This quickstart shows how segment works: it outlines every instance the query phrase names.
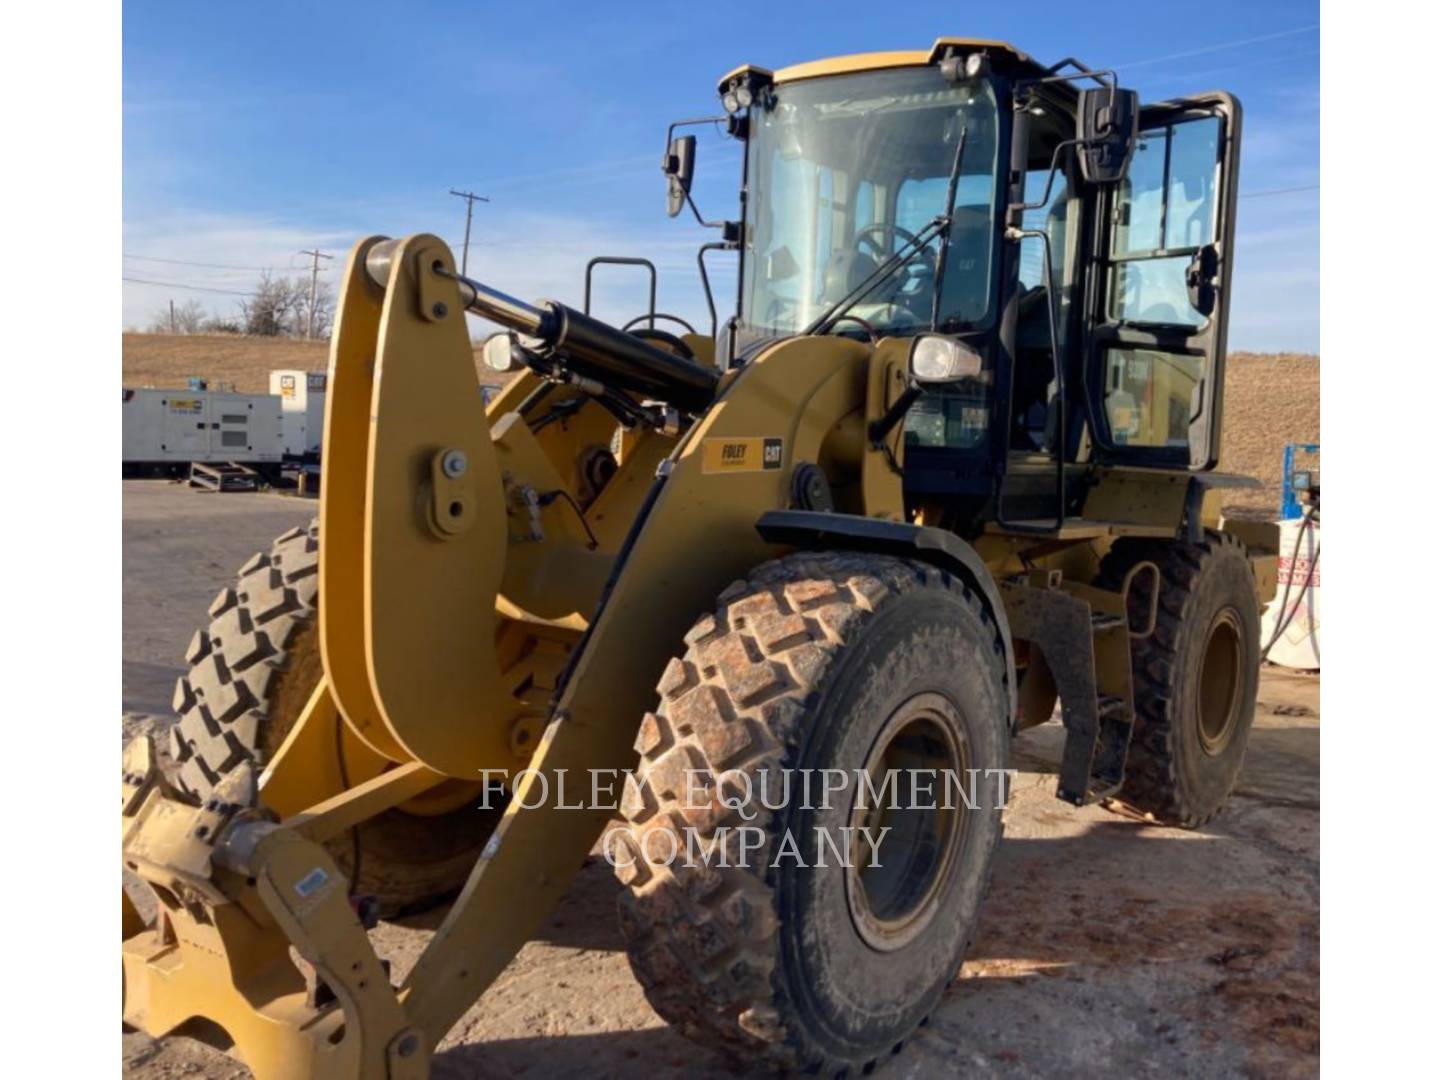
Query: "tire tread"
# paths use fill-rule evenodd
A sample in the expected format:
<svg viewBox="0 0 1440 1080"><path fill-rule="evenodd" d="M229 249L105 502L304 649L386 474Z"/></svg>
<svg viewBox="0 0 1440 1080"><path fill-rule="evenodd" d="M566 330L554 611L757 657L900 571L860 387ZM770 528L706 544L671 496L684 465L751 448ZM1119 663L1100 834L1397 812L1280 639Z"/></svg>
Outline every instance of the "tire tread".
<svg viewBox="0 0 1440 1080"><path fill-rule="evenodd" d="M754 1066L832 1073L866 1065L837 1056L808 1038L776 970L779 926L767 843L746 868L672 865L646 857L645 840L655 831L669 831L682 846L687 827L708 842L720 826L740 824L737 814L714 801L708 809L687 807L685 769L713 778L720 791L737 788L740 774L793 767L801 752L806 711L817 703L826 674L841 652L892 595L925 588L943 589L963 599L990 631L999 680L1004 681L1003 641L978 597L954 576L921 562L847 552L795 554L763 564L719 594L716 610L699 618L685 638L686 652L670 661L658 683L659 706L642 719L635 744L643 786L629 777L620 808L626 824L618 841L632 865L616 867L623 886L618 912L633 970L655 1011L688 1036ZM753 823L766 827L774 815L762 808Z"/></svg>
<svg viewBox="0 0 1440 1080"><path fill-rule="evenodd" d="M204 799L218 781L246 760L263 767L261 737L272 683L287 667L287 648L297 631L314 623L318 613L318 521L312 521L308 527L293 529L276 539L269 552L258 552L241 566L236 586L223 588L209 607L210 624L195 633L185 653L189 671L177 680L173 703L178 719L171 731L171 752L178 766L177 779L186 793Z"/></svg>
<svg viewBox="0 0 1440 1080"><path fill-rule="evenodd" d="M1183 674L1177 659L1180 629L1187 620L1196 583L1213 560L1237 552L1244 556L1244 544L1230 534L1208 530L1199 544L1127 539L1117 542L1101 563L1100 580L1105 587L1118 588L1128 568L1141 561L1153 561L1161 571L1161 592L1154 635L1132 643L1132 669L1137 724L1126 765L1125 783L1116 801L1162 822L1193 829L1205 825L1217 815L1222 807L1204 808L1192 804L1178 774L1176 741L1184 734L1173 706Z"/></svg>

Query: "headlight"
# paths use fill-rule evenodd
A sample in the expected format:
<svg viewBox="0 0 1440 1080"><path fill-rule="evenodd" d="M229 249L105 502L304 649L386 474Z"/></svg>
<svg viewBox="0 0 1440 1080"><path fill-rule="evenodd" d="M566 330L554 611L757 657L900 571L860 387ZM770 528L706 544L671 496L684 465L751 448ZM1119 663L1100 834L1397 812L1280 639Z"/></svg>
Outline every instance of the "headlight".
<svg viewBox="0 0 1440 1080"><path fill-rule="evenodd" d="M981 377L983 370L983 358L973 347L956 339L940 335L927 334L918 336L911 346L909 365L911 375L920 383L942 383Z"/></svg>

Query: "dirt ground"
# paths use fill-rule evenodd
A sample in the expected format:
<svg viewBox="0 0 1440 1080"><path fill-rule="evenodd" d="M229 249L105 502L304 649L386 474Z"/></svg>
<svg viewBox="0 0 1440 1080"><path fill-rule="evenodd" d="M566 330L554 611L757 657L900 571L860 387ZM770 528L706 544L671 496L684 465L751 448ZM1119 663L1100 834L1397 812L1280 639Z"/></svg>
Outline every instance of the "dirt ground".
<svg viewBox="0 0 1440 1080"><path fill-rule="evenodd" d="M1093 807L1076 812L1052 796L1063 733L1054 722L1025 733L1014 747L1019 782L1006 814L1006 834L973 952L930 1023L875 1074L894 1077L968 1076L1312 1076L1319 1071L1319 679L1268 668L1262 675L1259 711L1240 785L1226 810L1212 825L1195 833L1159 827ZM670 1030L647 1005L628 968L613 912L618 885L604 860L593 856L550 921L442 1043L433 1067L437 1077L577 1077L646 1075L650 1079L737 1076L724 1062ZM246 558L280 532L313 516L314 504L276 495L209 495L155 480L124 482L124 618L123 734L164 728L182 651L214 595ZM243 1077L243 1066L197 1042L122 1036L123 1072L133 1080L194 1076ZM402 977L427 943L437 919L430 916L377 927L374 942Z"/></svg>

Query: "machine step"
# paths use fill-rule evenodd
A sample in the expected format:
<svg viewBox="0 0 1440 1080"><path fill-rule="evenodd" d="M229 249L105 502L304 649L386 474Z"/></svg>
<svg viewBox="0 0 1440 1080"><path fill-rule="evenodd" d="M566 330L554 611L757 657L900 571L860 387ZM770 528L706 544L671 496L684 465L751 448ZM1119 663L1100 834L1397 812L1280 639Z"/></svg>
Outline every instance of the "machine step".
<svg viewBox="0 0 1440 1080"><path fill-rule="evenodd" d="M1084 806L1117 793L1123 785L1125 763L1134 726L1128 620L1113 609L1124 606L1118 597L1101 596L1091 585L1071 591L1057 582L1048 587L1025 584L1010 585L1005 592L1007 614L1016 637L1032 642L1044 657L1058 693L1066 735L1057 787L1057 797L1076 806ZM1092 607L1092 600L1111 609L1106 611Z"/></svg>
<svg viewBox="0 0 1440 1080"><path fill-rule="evenodd" d="M1093 630L1097 632L1127 627L1128 623L1125 616L1097 611L1093 611L1091 617L1091 625Z"/></svg>

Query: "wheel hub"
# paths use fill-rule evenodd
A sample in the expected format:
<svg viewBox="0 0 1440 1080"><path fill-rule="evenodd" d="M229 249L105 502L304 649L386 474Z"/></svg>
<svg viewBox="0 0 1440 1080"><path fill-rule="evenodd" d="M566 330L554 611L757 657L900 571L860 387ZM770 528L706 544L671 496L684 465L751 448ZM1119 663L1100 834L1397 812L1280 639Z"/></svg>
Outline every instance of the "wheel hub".
<svg viewBox="0 0 1440 1080"><path fill-rule="evenodd" d="M1201 747L1209 756L1221 753L1229 743L1237 726L1241 693L1242 638L1239 617L1232 609L1227 608L1218 613L1208 632L1199 671L1198 702L1198 730Z"/></svg>
<svg viewBox="0 0 1440 1080"><path fill-rule="evenodd" d="M870 788L857 790L850 825L869 829L873 838L888 828L874 853L858 832L854 833L846 879L846 895L852 922L863 941L878 951L889 952L902 948L923 931L939 908L939 897L965 841L969 815L962 797L950 786L952 774L969 793L969 751L958 713L948 699L938 694L924 692L907 700L890 716L875 741L864 767L870 778ZM922 785L917 798L914 769L936 777L928 793Z"/></svg>

